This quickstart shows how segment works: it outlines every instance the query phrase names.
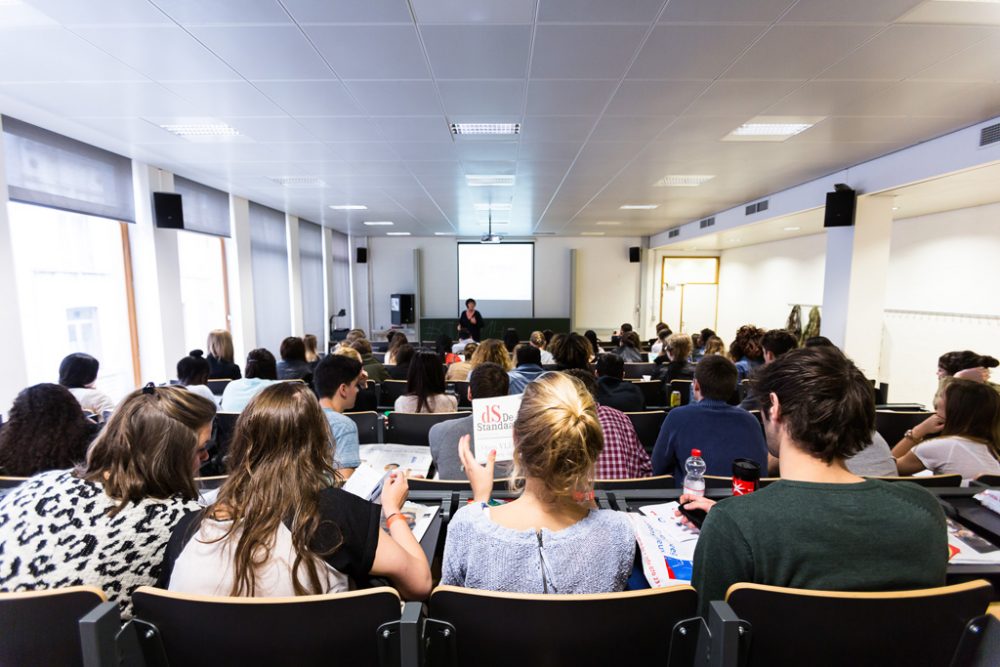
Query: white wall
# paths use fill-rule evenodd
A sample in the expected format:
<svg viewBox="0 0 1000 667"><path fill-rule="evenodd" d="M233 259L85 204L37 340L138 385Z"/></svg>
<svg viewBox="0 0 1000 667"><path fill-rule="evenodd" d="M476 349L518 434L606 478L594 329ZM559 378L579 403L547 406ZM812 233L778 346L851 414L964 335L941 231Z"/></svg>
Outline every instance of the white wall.
<svg viewBox="0 0 1000 667"><path fill-rule="evenodd" d="M740 325L751 323L766 329L784 327L792 304L821 304L823 296L826 240L824 233L721 251L718 323L717 332L728 346ZM807 321L808 309L803 308L803 324Z"/></svg>

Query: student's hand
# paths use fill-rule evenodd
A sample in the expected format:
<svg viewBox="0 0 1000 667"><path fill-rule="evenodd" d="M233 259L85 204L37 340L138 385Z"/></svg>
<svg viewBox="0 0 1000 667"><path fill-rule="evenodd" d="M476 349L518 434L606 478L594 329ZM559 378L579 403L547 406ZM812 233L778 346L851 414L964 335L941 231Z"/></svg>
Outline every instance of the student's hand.
<svg viewBox="0 0 1000 667"><path fill-rule="evenodd" d="M493 486L496 451L492 450L489 454L485 465L480 465L471 450L470 445L470 435L464 435L459 442L459 456L467 477L471 483L474 502L487 502L490 498Z"/></svg>
<svg viewBox="0 0 1000 667"><path fill-rule="evenodd" d="M679 504L689 510L703 510L708 512L717 502L703 496L684 494L677 500ZM690 528L698 528L693 524L677 510L675 510L675 516L678 517L681 523Z"/></svg>
<svg viewBox="0 0 1000 667"><path fill-rule="evenodd" d="M913 436L918 441L922 440L930 435L940 433L944 427L944 421L938 414L933 414L915 427L913 429Z"/></svg>
<svg viewBox="0 0 1000 667"><path fill-rule="evenodd" d="M954 378L971 380L977 382L984 383L988 382L990 375L990 370L984 367L976 367L959 371L954 374Z"/></svg>
<svg viewBox="0 0 1000 667"><path fill-rule="evenodd" d="M399 512L408 495L408 486L405 475L401 474L396 471L390 472L383 485L381 496L381 501L383 513L386 517Z"/></svg>

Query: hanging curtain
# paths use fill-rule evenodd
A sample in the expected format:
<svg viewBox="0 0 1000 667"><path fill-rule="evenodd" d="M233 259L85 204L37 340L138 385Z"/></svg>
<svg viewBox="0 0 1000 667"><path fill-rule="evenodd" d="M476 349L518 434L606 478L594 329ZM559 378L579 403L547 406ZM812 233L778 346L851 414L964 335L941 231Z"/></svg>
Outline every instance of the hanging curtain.
<svg viewBox="0 0 1000 667"><path fill-rule="evenodd" d="M802 341L801 305L794 305L789 314L786 325L786 329L798 340L801 345Z"/></svg>
<svg viewBox="0 0 1000 667"><path fill-rule="evenodd" d="M821 335L820 334L821 326L821 321L820 310L818 306L814 306L810 310L807 324L802 335L802 342L809 338Z"/></svg>

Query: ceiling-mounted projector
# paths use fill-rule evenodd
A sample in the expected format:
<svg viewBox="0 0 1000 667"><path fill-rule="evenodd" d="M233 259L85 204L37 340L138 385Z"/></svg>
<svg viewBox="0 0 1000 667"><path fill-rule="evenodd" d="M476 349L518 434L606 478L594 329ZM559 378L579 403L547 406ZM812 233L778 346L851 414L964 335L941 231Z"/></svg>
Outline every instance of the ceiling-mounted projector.
<svg viewBox="0 0 1000 667"><path fill-rule="evenodd" d="M501 243L501 236L497 235L487 234L481 237L480 243L485 244L497 244Z"/></svg>

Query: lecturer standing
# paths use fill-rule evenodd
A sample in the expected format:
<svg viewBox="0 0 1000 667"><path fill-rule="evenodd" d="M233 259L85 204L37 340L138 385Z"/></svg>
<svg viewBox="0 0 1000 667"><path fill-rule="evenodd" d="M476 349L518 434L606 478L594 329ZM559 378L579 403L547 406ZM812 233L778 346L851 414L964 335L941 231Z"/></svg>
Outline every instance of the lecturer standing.
<svg viewBox="0 0 1000 667"><path fill-rule="evenodd" d="M459 328L467 330L470 334L472 339L480 342L481 330L485 324L481 314L476 308L476 301L470 298L465 301L466 310L462 311L459 320Z"/></svg>

